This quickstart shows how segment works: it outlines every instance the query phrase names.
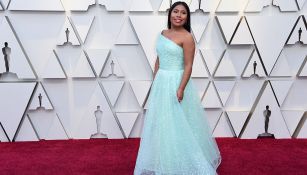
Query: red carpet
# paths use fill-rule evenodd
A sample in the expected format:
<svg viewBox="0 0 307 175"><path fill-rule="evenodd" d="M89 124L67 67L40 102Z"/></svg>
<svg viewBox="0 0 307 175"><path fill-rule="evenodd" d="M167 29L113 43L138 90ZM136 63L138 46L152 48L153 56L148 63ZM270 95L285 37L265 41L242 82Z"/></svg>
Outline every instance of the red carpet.
<svg viewBox="0 0 307 175"><path fill-rule="evenodd" d="M76 175L80 174L85 175L132 175L139 145L140 139L110 140L102 139L104 140L80 140L58 141L25 142L9 143L0 143L0 157L1 163L0 170L0 174L18 174L44 175L48 174L57 175ZM222 155L222 163L218 169L219 175L307 175L307 139L283 139L273 140L269 139L259 140L250 140L231 138L216 138Z"/></svg>

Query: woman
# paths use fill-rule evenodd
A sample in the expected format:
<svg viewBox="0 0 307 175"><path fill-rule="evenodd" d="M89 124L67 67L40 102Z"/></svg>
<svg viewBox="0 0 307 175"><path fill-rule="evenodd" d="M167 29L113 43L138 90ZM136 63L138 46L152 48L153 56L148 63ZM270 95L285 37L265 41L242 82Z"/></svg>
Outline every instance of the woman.
<svg viewBox="0 0 307 175"><path fill-rule="evenodd" d="M168 30L164 30L159 35L156 47L158 55L155 65L154 78L148 100L149 107L145 116L144 123L138 155L133 175L215 175L217 168L221 162L221 156L215 140L211 135L211 131L195 87L190 77L191 74L195 50L195 44L192 36L190 32L190 13L189 8L185 2L176 2L171 7L168 14Z"/></svg>

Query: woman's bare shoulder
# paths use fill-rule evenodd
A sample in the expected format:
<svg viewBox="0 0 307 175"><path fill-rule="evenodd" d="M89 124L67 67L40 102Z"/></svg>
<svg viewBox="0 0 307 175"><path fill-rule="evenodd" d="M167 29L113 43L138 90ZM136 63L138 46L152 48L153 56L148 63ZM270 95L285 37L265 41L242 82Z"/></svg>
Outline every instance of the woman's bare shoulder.
<svg viewBox="0 0 307 175"><path fill-rule="evenodd" d="M189 41L194 41L193 35L189 32L188 33L187 31L183 33L184 40L185 39Z"/></svg>
<svg viewBox="0 0 307 175"><path fill-rule="evenodd" d="M193 35L189 32L184 32L182 37L183 37L184 40L183 40L185 43L192 44L194 43L194 40Z"/></svg>
<svg viewBox="0 0 307 175"><path fill-rule="evenodd" d="M161 32L161 34L164 34L170 32L168 30L170 29L163 29Z"/></svg>

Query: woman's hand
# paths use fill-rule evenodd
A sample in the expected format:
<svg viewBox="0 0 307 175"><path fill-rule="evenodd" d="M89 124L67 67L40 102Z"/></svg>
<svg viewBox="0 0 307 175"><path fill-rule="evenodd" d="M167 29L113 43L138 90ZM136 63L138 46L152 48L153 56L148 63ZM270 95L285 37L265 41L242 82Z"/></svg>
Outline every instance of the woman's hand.
<svg viewBox="0 0 307 175"><path fill-rule="evenodd" d="M181 102L183 98L184 92L183 90L179 88L177 91L177 98L179 102Z"/></svg>

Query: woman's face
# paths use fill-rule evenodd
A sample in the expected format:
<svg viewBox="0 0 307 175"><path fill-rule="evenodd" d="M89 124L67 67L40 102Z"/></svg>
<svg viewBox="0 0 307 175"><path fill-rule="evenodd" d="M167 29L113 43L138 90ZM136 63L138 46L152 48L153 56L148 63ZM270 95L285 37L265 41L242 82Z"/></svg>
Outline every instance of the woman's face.
<svg viewBox="0 0 307 175"><path fill-rule="evenodd" d="M172 10L170 20L172 25L176 27L178 27L182 26L186 23L187 19L187 11L183 5L178 5Z"/></svg>

